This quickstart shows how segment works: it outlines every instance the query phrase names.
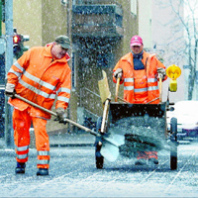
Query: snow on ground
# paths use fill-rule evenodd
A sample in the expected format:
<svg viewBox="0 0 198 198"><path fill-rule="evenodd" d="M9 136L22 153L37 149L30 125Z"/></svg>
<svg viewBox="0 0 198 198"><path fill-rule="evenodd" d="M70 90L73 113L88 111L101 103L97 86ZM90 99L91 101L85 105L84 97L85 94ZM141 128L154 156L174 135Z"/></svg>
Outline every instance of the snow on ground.
<svg viewBox="0 0 198 198"><path fill-rule="evenodd" d="M104 169L98 170L95 168L94 147L79 147L51 148L50 175L47 177L36 177L36 149L31 149L25 175L15 175L14 172L15 165L14 152L11 150L0 150L1 162L0 173L0 197L198 197L198 174L198 143L196 142L186 145L178 145L178 169L175 171L170 170L170 153L163 150L159 152L159 159L160 163L158 167L150 167L146 166L142 167L138 167L134 166L135 159L124 158L120 156L116 162L109 162L105 159Z"/></svg>

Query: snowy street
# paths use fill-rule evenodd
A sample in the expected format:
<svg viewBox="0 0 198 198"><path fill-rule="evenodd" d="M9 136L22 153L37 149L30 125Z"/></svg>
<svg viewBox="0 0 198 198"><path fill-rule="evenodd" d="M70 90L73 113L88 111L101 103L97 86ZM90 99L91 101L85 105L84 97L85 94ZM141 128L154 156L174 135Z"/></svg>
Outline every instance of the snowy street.
<svg viewBox="0 0 198 198"><path fill-rule="evenodd" d="M28 1L22 0L0 0L0 144L0 198L14 197L19 198L56 198L61 197L72 198L76 197L111 198L125 197L142 198L146 197L163 198L193 197L198 198L198 0L124 0L61 0L57 1L37 0Z"/></svg>
<svg viewBox="0 0 198 198"><path fill-rule="evenodd" d="M14 150L0 150L1 160L1 165L0 169L1 173L0 178L1 183L0 188L0 197L139 197L198 197L198 144L196 142L189 145L178 145L178 169L175 171L170 170L170 154L166 151L159 151L159 161L160 163L157 168L145 166L143 167L136 167L134 164L135 158L129 159L120 157L116 162L109 162L105 160L103 169L101 170L95 168L95 147L67 147L51 148L50 175L45 177L40 177L36 176L36 149L30 149L29 160L26 167L26 171L25 175L15 175L14 171L15 167Z"/></svg>

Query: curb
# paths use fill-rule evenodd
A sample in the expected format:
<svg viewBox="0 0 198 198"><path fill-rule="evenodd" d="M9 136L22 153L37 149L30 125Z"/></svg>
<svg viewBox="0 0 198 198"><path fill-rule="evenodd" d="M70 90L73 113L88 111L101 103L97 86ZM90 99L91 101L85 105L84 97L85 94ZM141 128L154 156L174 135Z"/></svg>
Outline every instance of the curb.
<svg viewBox="0 0 198 198"><path fill-rule="evenodd" d="M50 144L50 146L51 148L56 147L94 147L94 143L72 143L74 144L70 143L63 144L59 143L61 144L55 143L57 144Z"/></svg>

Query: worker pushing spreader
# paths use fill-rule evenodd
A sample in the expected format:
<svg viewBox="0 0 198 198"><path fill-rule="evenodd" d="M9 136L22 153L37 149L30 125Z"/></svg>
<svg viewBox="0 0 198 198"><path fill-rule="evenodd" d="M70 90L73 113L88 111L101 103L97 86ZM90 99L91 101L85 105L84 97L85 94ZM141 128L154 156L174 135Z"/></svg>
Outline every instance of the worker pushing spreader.
<svg viewBox="0 0 198 198"><path fill-rule="evenodd" d="M100 117L97 122L97 132L102 136L108 137L108 135L118 143L116 144L106 144L106 142L103 142L101 138L97 137L96 140L95 147L96 167L99 169L103 168L104 161L105 157L108 161L115 161L119 155L129 158L135 157L138 152L147 152L158 151L165 149L170 151L170 168L173 170L177 169L177 118L172 118L171 122L170 131L167 131L166 112L171 109L170 106L169 99L165 102L161 102L161 93L160 96L160 104L132 104L126 101L118 96L119 84L119 78L116 85L115 102L111 100L111 95L108 84L106 73L103 70L103 79L98 82L99 86L100 94L103 105L103 117ZM173 73L175 73L170 71L175 68L181 73L179 66L171 65L167 70L172 74L166 74L171 78L171 82L169 87L169 91L175 92L177 89L177 83L173 77ZM159 79L160 94L162 89L162 79ZM122 138L119 140L120 136ZM120 99L120 102L117 100Z"/></svg>

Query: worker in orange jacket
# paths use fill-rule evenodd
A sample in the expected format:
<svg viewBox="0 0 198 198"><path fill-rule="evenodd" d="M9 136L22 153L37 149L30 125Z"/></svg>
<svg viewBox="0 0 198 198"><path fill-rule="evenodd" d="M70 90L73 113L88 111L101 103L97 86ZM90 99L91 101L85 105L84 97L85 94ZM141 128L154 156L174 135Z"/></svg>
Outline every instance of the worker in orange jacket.
<svg viewBox="0 0 198 198"><path fill-rule="evenodd" d="M156 56L148 53L143 50L143 41L141 37L136 35L131 38L130 45L131 52L123 56L118 62L113 70L113 80L116 84L118 77L120 78L120 84L124 83L124 100L131 103L138 104L145 104L149 102L152 104L159 104L159 90L158 83L159 75L162 76L163 80L167 80L166 71L165 72L166 67L156 58ZM146 164L147 160L155 164L158 164L158 156L156 151L140 152L139 150L137 157L136 165L142 165Z"/></svg>
<svg viewBox="0 0 198 198"><path fill-rule="evenodd" d="M28 156L30 140L29 130L32 123L33 124L36 142L37 156L37 169L38 167L37 175L48 175L49 173L50 149L49 142L49 138L46 129L47 120L50 119L51 115L39 109L32 106L21 100L14 97L15 93L47 109L51 109L56 98L55 107L59 122L64 122L64 118L66 117L66 110L68 106L70 98L71 82L71 72L66 57L67 52L70 47L70 41L68 37L60 34L55 40L55 42L47 47L33 47L22 55L11 67L7 75L7 82L5 90L5 94L10 97L8 103L14 107L13 116L14 139L17 165L15 170L16 174L20 174L25 173L25 164L28 160Z"/></svg>

